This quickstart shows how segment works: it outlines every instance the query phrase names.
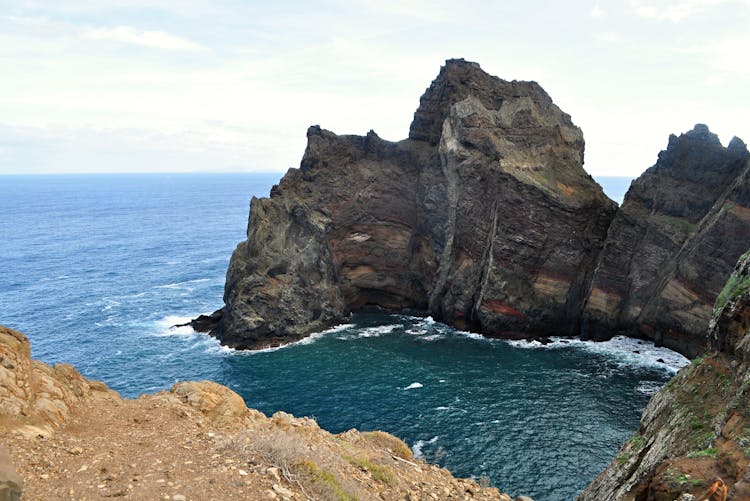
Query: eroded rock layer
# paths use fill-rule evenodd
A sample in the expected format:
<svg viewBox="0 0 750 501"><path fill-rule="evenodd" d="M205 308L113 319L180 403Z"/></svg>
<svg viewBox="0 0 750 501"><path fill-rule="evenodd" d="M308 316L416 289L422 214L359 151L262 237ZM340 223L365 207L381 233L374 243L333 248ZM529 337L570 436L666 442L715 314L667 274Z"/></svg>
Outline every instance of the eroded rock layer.
<svg viewBox="0 0 750 501"><path fill-rule="evenodd" d="M610 228L605 247L596 270L584 313L583 334L596 338L608 338L618 332L651 338L690 356L695 356L705 350L705 334L714 302L740 254L750 246L750 188L748 152L743 142L735 137L726 148L705 125L697 125L693 130L679 136L671 136L666 150L660 153L657 163L633 182Z"/></svg>
<svg viewBox="0 0 750 501"><path fill-rule="evenodd" d="M232 255L225 290L225 307L213 331L224 343L238 348L256 348L290 341L333 324L351 311L368 305L421 309L450 324L490 335L577 334L580 315L597 258L616 207L582 168L584 144L581 132L536 82L508 82L487 74L475 63L449 59L421 99L407 140L388 142L371 132L365 136L340 136L313 126L308 131L308 144L299 169L290 169L268 198L252 199L247 238Z"/></svg>
<svg viewBox="0 0 750 501"><path fill-rule="evenodd" d="M676 377L652 398L642 416L638 433L629 440L610 464L579 497L579 501L637 500L642 501L674 500L684 493L690 493L702 499L750 499L750 383L750 252L742 256L729 280L719 295L708 335L710 351L679 372ZM717 477L727 486L729 498L703 497Z"/></svg>

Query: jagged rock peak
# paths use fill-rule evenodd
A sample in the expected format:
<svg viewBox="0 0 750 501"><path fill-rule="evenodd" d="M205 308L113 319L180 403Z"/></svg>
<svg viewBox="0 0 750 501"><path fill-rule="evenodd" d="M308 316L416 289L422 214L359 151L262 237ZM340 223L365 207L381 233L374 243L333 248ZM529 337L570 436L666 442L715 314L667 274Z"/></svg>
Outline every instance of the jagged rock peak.
<svg viewBox="0 0 750 501"><path fill-rule="evenodd" d="M736 136L734 136L730 141L728 145L727 149L731 151L735 151L747 153L748 152L746 143L743 140Z"/></svg>
<svg viewBox="0 0 750 501"><path fill-rule="evenodd" d="M663 164L668 164L679 167L685 165L681 161L686 155L691 154L698 160L708 154L721 154L730 153L734 159L748 154L747 147L741 139L734 137L726 148L722 145L718 135L710 131L709 127L704 124L696 124L693 129L678 136L671 134L669 138L667 149L660 152L656 168ZM694 155L697 151L700 155Z"/></svg>
<svg viewBox="0 0 750 501"><path fill-rule="evenodd" d="M485 72L478 63L466 61L462 59L448 59L438 75L420 99L420 104L414 115L414 119L410 127L409 138L429 142L434 145L438 144L442 133L444 119L448 117L451 106L471 96L477 98L486 109L497 111L506 99L517 98L530 98L546 108L554 105L549 95L534 81L506 81ZM570 117L555 107L555 109L565 117L567 124L572 125Z"/></svg>
<svg viewBox="0 0 750 501"><path fill-rule="evenodd" d="M667 149L659 154L657 162L633 182L609 231L607 242L594 278L587 303L587 334L608 336L614 332L637 333L690 356L697 356L705 348L706 328L711 317L713 303L730 273L736 260L750 245L749 154L743 142L735 137L727 148L706 125L700 124L679 136L671 135Z"/></svg>

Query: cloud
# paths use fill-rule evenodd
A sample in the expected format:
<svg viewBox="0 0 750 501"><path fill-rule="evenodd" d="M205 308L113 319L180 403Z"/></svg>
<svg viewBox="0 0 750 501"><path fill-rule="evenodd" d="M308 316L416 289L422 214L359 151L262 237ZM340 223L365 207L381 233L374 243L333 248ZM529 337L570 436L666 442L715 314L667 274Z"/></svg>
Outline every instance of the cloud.
<svg viewBox="0 0 750 501"><path fill-rule="evenodd" d="M84 30L81 34L82 38L101 41L109 41L143 46L147 47L171 50L198 50L203 47L187 39L170 34L163 31L154 31L142 30L128 26L119 26L114 28L93 28Z"/></svg>
<svg viewBox="0 0 750 501"><path fill-rule="evenodd" d="M598 18L600 18L606 16L606 11L605 11L601 8L599 4L595 4L593 8L591 9L590 13L591 17Z"/></svg>
<svg viewBox="0 0 750 501"><path fill-rule="evenodd" d="M714 65L719 69L737 74L741 74L746 76L750 75L750 67L744 63L750 50L750 34L742 34L740 35L730 36L716 44L708 47L708 52L715 56L712 60Z"/></svg>
<svg viewBox="0 0 750 501"><path fill-rule="evenodd" d="M606 32L598 33L595 37L601 42L607 44L613 44L619 42L620 36L616 32L608 31Z"/></svg>
<svg viewBox="0 0 750 501"><path fill-rule="evenodd" d="M723 4L732 3L738 3L746 6L750 6L750 2L746 0L636 0L631 0L631 6L635 14L641 17L658 21L669 21L676 23L702 12L711 7Z"/></svg>

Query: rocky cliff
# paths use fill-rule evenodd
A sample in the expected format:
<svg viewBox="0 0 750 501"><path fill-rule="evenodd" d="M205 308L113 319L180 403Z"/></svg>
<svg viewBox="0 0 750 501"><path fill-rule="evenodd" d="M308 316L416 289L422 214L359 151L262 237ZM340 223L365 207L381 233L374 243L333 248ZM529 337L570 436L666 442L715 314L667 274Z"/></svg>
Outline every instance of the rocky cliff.
<svg viewBox="0 0 750 501"><path fill-rule="evenodd" d="M728 487L730 499L741 500L750 499L750 381L750 252L741 257L732 275L719 295L708 332L710 350L683 370L652 398L642 416L639 431L625 445L606 470L597 477L579 497L579 501L637 500L642 501L672 501L683 493L699 495L707 490L716 477L721 478Z"/></svg>
<svg viewBox="0 0 750 501"><path fill-rule="evenodd" d="M726 148L703 124L678 137L672 136L657 162L632 184L619 210L582 168L584 144L581 132L536 82L510 82L488 75L475 63L450 59L422 97L407 139L396 143L383 140L372 131L365 136L339 136L316 126L308 129L308 144L299 169L290 169L267 198L252 199L246 240L234 251L227 275L223 309L192 323L197 330L210 331L228 346L253 349L293 341L334 324L352 311L372 304L394 310L419 309L448 324L489 336L516 337L581 334L584 338L607 339L618 334L649 338L692 357L701 352L713 303L739 254L750 245L750 156L744 143L735 137Z"/></svg>
<svg viewBox="0 0 750 501"><path fill-rule="evenodd" d="M99 499L242 500L250 499L283 500L333 499L354 501L358 499L463 500L472 499L510 501L510 497L493 488L480 487L475 481L453 478L448 471L413 458L410 449L400 440L384 432L360 432L354 429L334 436L318 427L315 421L279 412L269 417L247 407L241 397L226 387L209 381L177 383L170 391L126 401L102 383L86 380L72 366L61 364L51 367L29 358L29 341L20 333L0 326L0 499L17 500L22 490L22 499Z"/></svg>
<svg viewBox="0 0 750 501"><path fill-rule="evenodd" d="M308 130L308 144L299 169L290 169L268 197L252 200L246 241L236 248L228 270L224 298L226 307L212 318L203 318L224 344L240 348L255 348L291 341L331 325L355 309L369 305L426 310L437 319L491 336L577 334L581 312L597 258L616 207L582 168L584 143L581 132L536 82L510 82L488 75L475 63L449 59L421 99L407 140L387 142L371 131L365 136L339 136L315 126Z"/></svg>
<svg viewBox="0 0 750 501"><path fill-rule="evenodd" d="M726 148L705 125L697 125L693 130L679 136L671 136L666 150L660 153L657 163L633 182L609 229L605 247L600 256L584 311L583 335L595 338L608 338L618 332L650 338L694 358L705 348L705 334L714 302L738 258L750 245L750 156L744 143L735 137Z"/></svg>

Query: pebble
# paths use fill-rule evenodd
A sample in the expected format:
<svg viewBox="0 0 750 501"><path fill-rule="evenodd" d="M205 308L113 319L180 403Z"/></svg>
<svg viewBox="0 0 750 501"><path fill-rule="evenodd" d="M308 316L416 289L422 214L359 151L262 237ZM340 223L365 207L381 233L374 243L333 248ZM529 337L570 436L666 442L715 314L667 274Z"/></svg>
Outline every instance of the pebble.
<svg viewBox="0 0 750 501"><path fill-rule="evenodd" d="M267 468L266 473L274 478L277 482L281 482L280 469L277 467L271 467Z"/></svg>
<svg viewBox="0 0 750 501"><path fill-rule="evenodd" d="M175 501L187 501L186 495L176 494L172 496L172 500Z"/></svg>
<svg viewBox="0 0 750 501"><path fill-rule="evenodd" d="M290 497L294 494L293 493L292 491L277 484L273 484L272 489L278 494L284 497Z"/></svg>
<svg viewBox="0 0 750 501"><path fill-rule="evenodd" d="M272 500L277 499L277 494L271 490L265 490L264 493L264 498Z"/></svg>
<svg viewBox="0 0 750 501"><path fill-rule="evenodd" d="M239 468L238 472L240 476L246 476L248 475L247 471L240 469Z"/></svg>

